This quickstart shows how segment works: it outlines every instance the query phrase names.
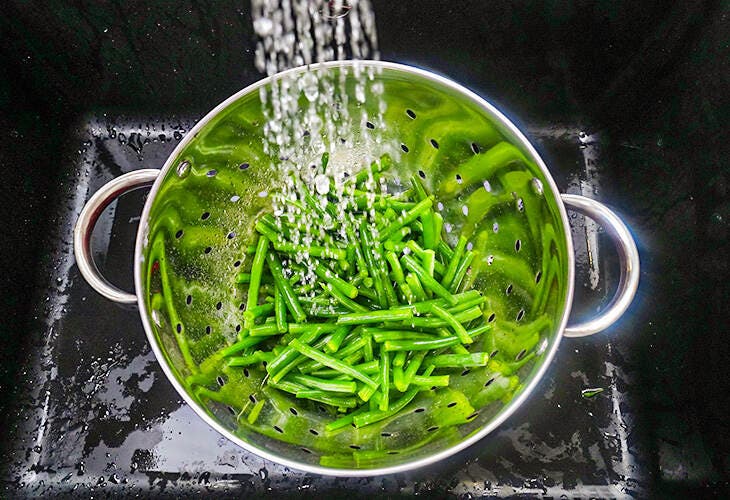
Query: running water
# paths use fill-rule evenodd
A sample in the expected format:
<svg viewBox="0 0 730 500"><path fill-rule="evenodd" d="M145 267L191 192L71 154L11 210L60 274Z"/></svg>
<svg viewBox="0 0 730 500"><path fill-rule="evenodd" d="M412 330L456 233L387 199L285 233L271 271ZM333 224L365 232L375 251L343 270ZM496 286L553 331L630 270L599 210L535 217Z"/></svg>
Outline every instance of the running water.
<svg viewBox="0 0 730 500"><path fill-rule="evenodd" d="M374 68L355 65L347 72L316 71L317 63L347 59L362 60L379 58L374 16L370 0L252 0L253 26L258 38L255 61L257 68L272 79L271 86L261 89L260 95L264 112L264 150L276 162L275 167L290 178L282 192L270 193L276 221L299 221L299 226L290 232L289 238L293 243L307 246L326 243L331 244L325 231L351 211L355 203L345 177L377 160L380 154L394 150L379 135L386 107L382 97L382 83L377 82ZM301 205L313 201L322 206L317 211L319 219L302 221ZM317 265L304 250L295 260L310 270ZM283 70L311 64L313 69L294 75L279 75ZM367 102L375 104L376 116L368 116L363 105ZM299 278L303 284L314 283L316 278L313 272ZM353 130L365 130L368 122L377 126L368 128L368 133L355 135ZM348 94L346 80L350 75L355 82ZM370 179L369 191L385 187L376 184ZM350 244L343 228L342 241ZM353 116L352 109L357 109L357 116Z"/></svg>

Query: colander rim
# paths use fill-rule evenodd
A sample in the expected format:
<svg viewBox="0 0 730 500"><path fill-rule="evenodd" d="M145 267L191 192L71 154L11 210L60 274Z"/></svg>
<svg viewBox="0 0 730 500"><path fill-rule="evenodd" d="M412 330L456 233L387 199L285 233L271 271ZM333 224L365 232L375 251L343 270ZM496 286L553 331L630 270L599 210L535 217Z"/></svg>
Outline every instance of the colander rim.
<svg viewBox="0 0 730 500"><path fill-rule="evenodd" d="M140 316L151 348L164 373L178 393L201 419L223 436L240 447L260 457L300 471L338 477L367 477L400 473L427 466L453 455L475 444L489 434L505 421L522 405L542 379L553 359L560 343L570 314L574 291L574 253L567 212L556 184L547 166L531 143L511 120L496 107L474 92L454 81L431 71L404 64L386 61L364 60L345 60L320 63L293 68L256 81L230 96L207 113L182 139L166 160L149 193L142 212L135 242L134 267L135 292ZM267 451L243 440L215 420L191 397L175 375L157 340L144 299L143 276L144 251L148 241L148 223L152 205L167 174L178 156L210 121L234 102L268 84L275 79L309 70L318 70L342 67L353 67L357 65L405 73L421 77L460 93L478 105L511 134L529 154L541 171L549 187L562 221L567 262L566 294L558 329L553 332L554 338L552 345L543 354L541 365L520 393L507 404L482 428L465 439L435 454L391 466L366 469L339 468L308 464Z"/></svg>

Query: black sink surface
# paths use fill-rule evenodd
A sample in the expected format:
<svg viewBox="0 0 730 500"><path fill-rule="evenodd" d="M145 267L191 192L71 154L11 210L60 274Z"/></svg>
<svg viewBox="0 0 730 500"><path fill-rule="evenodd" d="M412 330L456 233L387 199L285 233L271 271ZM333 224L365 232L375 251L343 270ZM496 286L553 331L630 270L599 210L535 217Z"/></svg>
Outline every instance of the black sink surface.
<svg viewBox="0 0 730 500"><path fill-rule="evenodd" d="M545 159L561 191L589 196L616 208L633 231L643 261L638 295L626 315L607 331L582 339L564 339L550 369L528 401L496 431L474 446L439 463L410 473L362 479L325 477L287 469L242 450L213 431L178 397L153 356L136 310L112 304L94 292L77 272L71 244L73 225L85 201L106 182L133 169L158 168L195 122L224 98L260 77L253 69L249 3L185 1L152 6L144 2L45 2L42 6L10 0L3 20L1 122L7 134L0 145L3 238L0 370L5 437L0 468L6 497L115 496L367 495L609 497L649 497L721 494L727 487L726 352L730 199L726 121L728 114L727 9L715 2L616 2L602 6L577 2L374 2L383 58L433 70L468 86L498 106L523 129ZM577 262L575 320L592 316L609 302L618 281L616 254L604 232L578 215L571 217ZM93 236L98 266L111 281L131 291L133 243L145 192L139 191L124 196L105 211ZM586 388L604 389L590 399L580 394Z"/></svg>

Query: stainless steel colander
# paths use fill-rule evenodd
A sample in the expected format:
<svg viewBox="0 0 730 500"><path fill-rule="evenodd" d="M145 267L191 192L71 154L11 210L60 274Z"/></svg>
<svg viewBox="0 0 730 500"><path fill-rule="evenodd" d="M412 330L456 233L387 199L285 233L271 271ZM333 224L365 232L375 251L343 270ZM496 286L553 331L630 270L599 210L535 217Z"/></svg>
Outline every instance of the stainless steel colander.
<svg viewBox="0 0 730 500"><path fill-rule="evenodd" d="M422 392L400 415L361 429L348 427L329 434L323 427L334 418L322 408L264 386L262 368L225 368L214 382L192 390L196 371L210 361L212 354L232 341L241 325L246 291L234 283L236 273L251 263L245 247L252 242L254 219L271 208L270 196L285 180L263 148L264 114L258 90L271 85L271 77L245 88L212 110L183 139L160 170L140 170L123 175L104 186L89 201L77 221L74 244L79 271L94 289L114 302L137 304L152 349L173 386L205 421L233 442L263 457L297 469L329 475L361 476L400 472L437 461L477 442L505 420L528 396L551 362L561 338L591 335L612 325L628 307L638 286L639 264L637 249L627 227L606 206L581 196L561 195L541 158L520 131L492 105L454 82L425 71L393 63L347 61L294 69L284 73L296 77L309 71L345 82L341 90L348 96L355 94L354 65L373 70L387 108L378 121L375 104L336 96L352 116L364 116L362 123L355 123L347 137L338 137L331 162L380 152L378 143L366 139L374 130L401 148L387 181L396 183L418 172L439 203L446 223L444 238L452 241L464 230L477 254L467 280L488 297L484 316L496 326L474 349L491 351L493 362L487 367L460 372L448 388ZM617 245L622 270L615 298L599 316L583 324L566 326L572 303L574 259L565 206L584 213L604 226ZM91 258L90 234L102 210L124 192L149 185L153 185L144 207L137 236L134 266L135 294L124 293L102 277ZM264 399L268 403L253 424L245 418L254 402Z"/></svg>

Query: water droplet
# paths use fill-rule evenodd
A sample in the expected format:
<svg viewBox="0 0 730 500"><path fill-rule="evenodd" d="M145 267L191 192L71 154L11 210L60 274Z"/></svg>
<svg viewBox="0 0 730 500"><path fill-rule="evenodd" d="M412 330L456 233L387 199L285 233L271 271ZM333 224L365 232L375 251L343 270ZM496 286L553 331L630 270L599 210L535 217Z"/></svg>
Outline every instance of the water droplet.
<svg viewBox="0 0 730 500"><path fill-rule="evenodd" d="M534 192L539 195L542 195L544 191L543 185L539 178L533 178L531 182L531 187Z"/></svg>
<svg viewBox="0 0 730 500"><path fill-rule="evenodd" d="M315 185L317 192L321 195L325 195L329 192L330 186L330 182L328 177L322 174L320 174L315 177Z"/></svg>
<svg viewBox="0 0 730 500"><path fill-rule="evenodd" d="M274 26L273 20L266 18L261 17L255 20L253 24L255 32L261 37L266 37L272 34Z"/></svg>

